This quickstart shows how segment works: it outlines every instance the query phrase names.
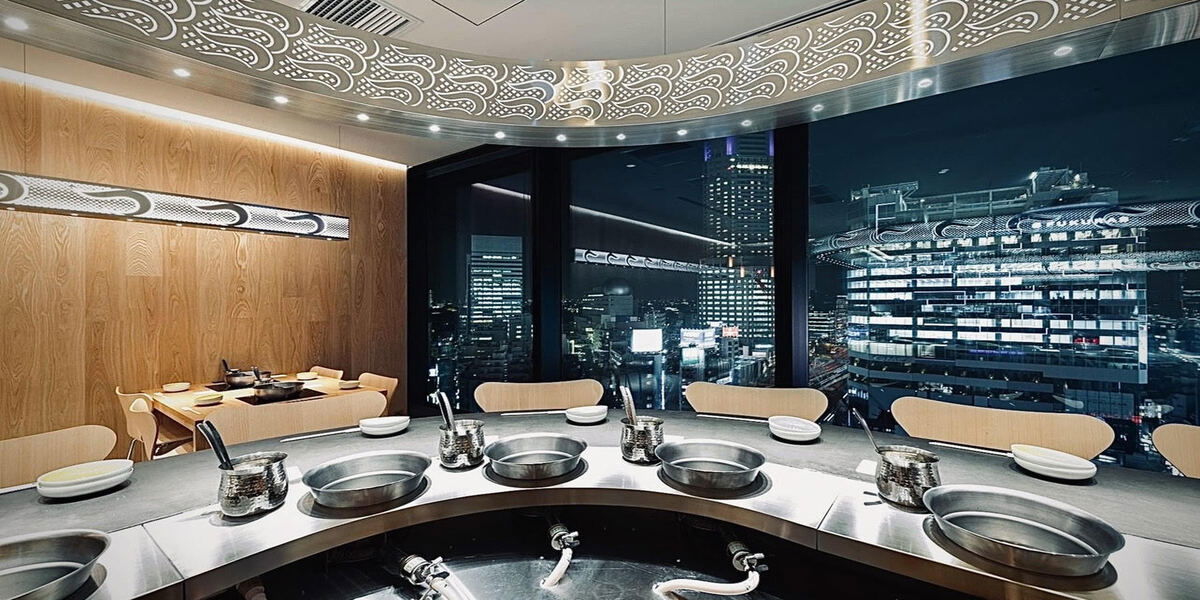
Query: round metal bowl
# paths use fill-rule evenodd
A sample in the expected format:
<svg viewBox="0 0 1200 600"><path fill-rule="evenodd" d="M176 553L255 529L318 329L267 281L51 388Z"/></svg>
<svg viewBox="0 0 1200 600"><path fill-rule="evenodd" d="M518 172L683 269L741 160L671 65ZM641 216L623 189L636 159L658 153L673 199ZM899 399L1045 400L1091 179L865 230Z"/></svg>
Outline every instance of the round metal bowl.
<svg viewBox="0 0 1200 600"><path fill-rule="evenodd" d="M565 475L576 468L587 445L586 441L570 436L552 433L530 433L506 437L489 444L484 451L485 456L490 459L491 468L495 474L508 479L529 480L545 479Z"/></svg>
<svg viewBox="0 0 1200 600"><path fill-rule="evenodd" d="M307 471L301 480L311 491L316 502L324 506L336 508L364 507L397 499L417 490L432 459L418 452L382 450L351 455L323 463Z"/></svg>
<svg viewBox="0 0 1200 600"><path fill-rule="evenodd" d="M262 382L254 384L254 394L256 398L267 401L275 401L287 399L294 396L300 392L303 387L304 383L299 381L277 382Z"/></svg>
<svg viewBox="0 0 1200 600"><path fill-rule="evenodd" d="M242 388L249 387L255 383L255 376L252 372L236 371L225 373L224 379L225 383L231 388Z"/></svg>
<svg viewBox="0 0 1200 600"><path fill-rule="evenodd" d="M766 461L763 453L744 445L720 440L700 439L689 439L663 443L657 447L655 452L662 463L663 472L674 481L688 486L713 489L739 489L751 485L758 476L758 471Z"/></svg>
<svg viewBox="0 0 1200 600"><path fill-rule="evenodd" d="M1017 568L1044 574L1066 576L1085 576L1094 574L1105 568L1109 555L1124 547L1124 537L1110 525L1097 517L1065 503L1033 494L989 486L971 485L942 485L924 493L924 502L944 535L956 544L987 559Z"/></svg>
<svg viewBox="0 0 1200 600"><path fill-rule="evenodd" d="M68 597L85 584L90 577L97 560L110 544L110 537L103 532L91 530L62 530L21 536L0 540L0 597L9 600L61 600Z"/></svg>

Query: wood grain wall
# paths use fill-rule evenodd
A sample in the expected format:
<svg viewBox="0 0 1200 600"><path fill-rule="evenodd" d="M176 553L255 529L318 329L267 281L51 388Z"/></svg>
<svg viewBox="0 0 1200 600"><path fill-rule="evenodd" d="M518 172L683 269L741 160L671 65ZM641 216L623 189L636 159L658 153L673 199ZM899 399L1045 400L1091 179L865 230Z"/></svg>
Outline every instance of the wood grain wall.
<svg viewBox="0 0 1200 600"><path fill-rule="evenodd" d="M140 390L170 381L210 381L218 376L221 357L236 365L291 373L320 363L356 375L366 370L402 379L398 399L404 399L405 171L336 153L228 133L192 124L153 118L16 84L0 82L0 169L98 183L347 215L351 218L351 240L340 242L0 210L0 440L92 422L110 426L128 443L113 389Z"/></svg>

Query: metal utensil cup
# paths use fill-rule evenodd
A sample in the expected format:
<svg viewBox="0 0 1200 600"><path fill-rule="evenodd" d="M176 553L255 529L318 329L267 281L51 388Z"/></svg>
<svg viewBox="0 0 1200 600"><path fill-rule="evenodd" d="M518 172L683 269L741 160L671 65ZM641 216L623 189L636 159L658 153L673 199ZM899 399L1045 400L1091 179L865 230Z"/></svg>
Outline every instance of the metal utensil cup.
<svg viewBox="0 0 1200 600"><path fill-rule="evenodd" d="M914 447L898 445L879 446L879 458L877 462L875 476L879 495L886 500L907 507L925 509L923 498L925 492L940 485L940 477L937 465L939 458L935 453Z"/></svg>
<svg viewBox="0 0 1200 600"><path fill-rule="evenodd" d="M443 467L453 469L475 467L483 462L484 454L484 444L483 421L465 419L453 421L454 425L451 429L444 425L439 426L441 434L439 442L439 462Z"/></svg>
<svg viewBox="0 0 1200 600"><path fill-rule="evenodd" d="M652 464L660 462L655 450L664 442L663 419L655 417L640 416L635 417L636 421L632 422L627 418L621 419L622 427L620 442L620 448L623 458L630 462L641 464Z"/></svg>
<svg viewBox="0 0 1200 600"><path fill-rule="evenodd" d="M288 454L280 452L259 452L236 457L231 460L232 469L221 469L221 477L218 493L218 498L221 512L227 517L244 517L268 511L278 507L285 501L289 487L284 461Z"/></svg>

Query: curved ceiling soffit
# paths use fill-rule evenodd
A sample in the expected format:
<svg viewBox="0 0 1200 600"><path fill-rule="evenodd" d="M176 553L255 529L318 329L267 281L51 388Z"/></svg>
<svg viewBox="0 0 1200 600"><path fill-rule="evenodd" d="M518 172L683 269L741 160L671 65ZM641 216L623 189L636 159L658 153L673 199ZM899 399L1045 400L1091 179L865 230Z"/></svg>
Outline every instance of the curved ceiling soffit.
<svg viewBox="0 0 1200 600"><path fill-rule="evenodd" d="M809 110L814 96L859 84L925 70L970 57L1117 22L1125 5L1145 5L1163 0L868 0L758 37L684 53L638 59L597 61L519 61L451 52L349 29L278 4L259 0L0 0L20 5L248 79L262 102L276 89L299 90L332 106L379 112L376 128L428 133L428 125L442 123L458 137L492 140L499 126L518 134L509 142L554 143L554 135L588 132L570 142L596 146L596 135L611 136L615 127L623 131L653 130L659 136L689 123L734 129L744 115L764 116L761 127L770 127L781 114ZM47 44L32 38L28 42L63 49L68 39Z"/></svg>

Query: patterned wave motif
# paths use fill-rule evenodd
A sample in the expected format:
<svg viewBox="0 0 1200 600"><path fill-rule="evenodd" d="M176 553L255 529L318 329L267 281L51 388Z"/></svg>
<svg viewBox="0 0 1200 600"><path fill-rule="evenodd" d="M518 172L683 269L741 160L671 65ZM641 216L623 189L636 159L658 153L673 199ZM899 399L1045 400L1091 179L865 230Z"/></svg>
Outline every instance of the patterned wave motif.
<svg viewBox="0 0 1200 600"><path fill-rule="evenodd" d="M228 202L40 177L0 171L0 203L7 208L115 218L134 218L147 221L238 229L259 232L318 237L324 239L349 239L349 221L346 217L291 210L251 204Z"/></svg>
<svg viewBox="0 0 1200 600"><path fill-rule="evenodd" d="M1144 228L1188 224L1200 224L1200 201L1172 201L1129 205L1082 206L1034 210L1010 216L964 218L877 228L868 227L827 236L813 241L810 246L814 254L825 255L865 246L896 242L912 242L1019 233L1048 233L1121 228Z"/></svg>
<svg viewBox="0 0 1200 600"><path fill-rule="evenodd" d="M1024 43L1047 35L1046 30L1083 29L1114 13L1120 0L872 0L747 41L685 54L626 61L561 62L522 62L454 55L438 49L409 45L329 23L264 0L55 0L61 13L126 36L156 39L159 46L262 78L283 80L315 92L374 102L384 108L489 121L527 122L541 125L618 123L627 120L668 120L768 106L796 100L843 82L867 80L906 69L949 61L958 53Z"/></svg>

